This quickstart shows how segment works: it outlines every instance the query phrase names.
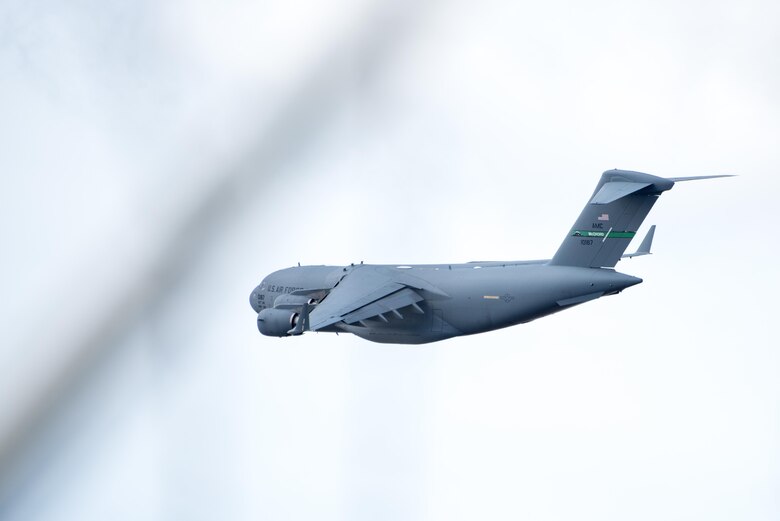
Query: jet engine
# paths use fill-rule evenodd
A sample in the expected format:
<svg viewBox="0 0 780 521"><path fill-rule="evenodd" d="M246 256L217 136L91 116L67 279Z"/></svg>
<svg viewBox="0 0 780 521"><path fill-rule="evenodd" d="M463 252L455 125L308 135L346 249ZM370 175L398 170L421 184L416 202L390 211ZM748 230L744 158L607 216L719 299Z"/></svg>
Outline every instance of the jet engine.
<svg viewBox="0 0 780 521"><path fill-rule="evenodd" d="M270 308L262 310L258 313L257 320L258 329L263 335L279 337L289 336L288 331L294 328L298 321L299 313L283 309Z"/></svg>

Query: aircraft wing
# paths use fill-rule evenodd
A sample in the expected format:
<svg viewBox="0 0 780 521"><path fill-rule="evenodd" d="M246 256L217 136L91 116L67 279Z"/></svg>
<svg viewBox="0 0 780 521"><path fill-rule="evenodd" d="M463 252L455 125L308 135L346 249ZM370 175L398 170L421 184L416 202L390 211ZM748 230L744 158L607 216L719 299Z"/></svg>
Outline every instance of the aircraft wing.
<svg viewBox="0 0 780 521"><path fill-rule="evenodd" d="M314 331L342 321L351 324L377 316L384 320L384 313L398 313L399 309L412 305L418 313L423 311L415 304L425 299L409 284L405 283L403 277L397 277L390 273L375 269L369 266L354 266L348 272L321 302L311 312L308 319L308 329Z"/></svg>
<svg viewBox="0 0 780 521"><path fill-rule="evenodd" d="M638 256L642 256L651 254L650 250L651 248L655 230L657 225L652 225L649 230L636 252L628 254L624 254L621 258L630 258Z"/></svg>

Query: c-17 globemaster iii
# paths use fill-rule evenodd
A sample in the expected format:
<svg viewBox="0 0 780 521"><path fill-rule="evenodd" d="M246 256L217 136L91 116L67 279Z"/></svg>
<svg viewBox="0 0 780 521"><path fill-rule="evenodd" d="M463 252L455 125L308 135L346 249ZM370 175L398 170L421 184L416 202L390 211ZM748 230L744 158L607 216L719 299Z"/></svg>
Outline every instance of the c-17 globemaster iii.
<svg viewBox="0 0 780 521"><path fill-rule="evenodd" d="M635 253L623 254L662 191L670 190L676 182L730 176L714 176L663 178L633 171L611 170L603 173L593 194L552 258L548 260L475 262L457 264L403 265L298 266L277 271L267 276L250 294L250 303L257 316L258 329L264 335L280 337L300 335L307 331L346 332L374 342L405 344L420 344L484 332L527 322L604 296L617 294L626 288L641 283L642 279L614 271L615 264L622 258L649 254L655 226L651 228Z"/></svg>

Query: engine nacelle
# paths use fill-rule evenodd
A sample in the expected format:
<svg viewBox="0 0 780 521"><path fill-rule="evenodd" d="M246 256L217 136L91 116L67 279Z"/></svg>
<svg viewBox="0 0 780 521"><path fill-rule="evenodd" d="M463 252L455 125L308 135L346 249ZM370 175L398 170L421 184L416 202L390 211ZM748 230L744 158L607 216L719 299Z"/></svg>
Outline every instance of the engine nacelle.
<svg viewBox="0 0 780 521"><path fill-rule="evenodd" d="M298 312L293 312L289 310L271 308L267 308L259 312L257 318L258 329L263 335L279 337L289 336L288 331L294 328L297 323L299 316Z"/></svg>

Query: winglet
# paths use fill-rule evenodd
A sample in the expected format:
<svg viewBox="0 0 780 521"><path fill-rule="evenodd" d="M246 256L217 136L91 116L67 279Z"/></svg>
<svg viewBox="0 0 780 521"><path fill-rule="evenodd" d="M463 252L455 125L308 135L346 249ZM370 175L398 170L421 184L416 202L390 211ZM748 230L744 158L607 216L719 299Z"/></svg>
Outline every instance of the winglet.
<svg viewBox="0 0 780 521"><path fill-rule="evenodd" d="M654 235L656 225L652 225L649 230L636 252L629 254L625 254L620 258L631 258L637 256L649 255Z"/></svg>

